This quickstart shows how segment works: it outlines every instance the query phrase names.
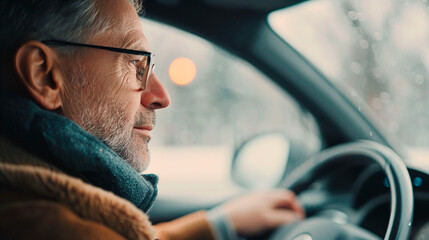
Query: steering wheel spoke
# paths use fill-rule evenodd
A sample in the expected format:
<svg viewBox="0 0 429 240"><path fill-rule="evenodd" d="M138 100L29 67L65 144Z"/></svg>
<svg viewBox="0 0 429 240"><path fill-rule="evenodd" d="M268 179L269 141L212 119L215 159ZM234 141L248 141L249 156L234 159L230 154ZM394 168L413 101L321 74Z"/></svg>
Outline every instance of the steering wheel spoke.
<svg viewBox="0 0 429 240"><path fill-rule="evenodd" d="M400 240L407 239L411 230L414 202L412 186L406 166L399 156L390 149L385 146L375 142L369 141L359 141L361 142L350 143L337 146L324 151L318 154L304 165L299 168L284 181L282 186L292 190L298 195L302 192L318 179L334 169L342 166L352 159L359 159L358 156L364 157L368 161L378 163L387 177L390 186L391 208L389 221L384 240ZM381 239L372 233L358 226L347 223L338 223L327 218L318 216L320 217L312 217L298 223L281 227L275 231L270 240L306 240L357 239Z"/></svg>
<svg viewBox="0 0 429 240"><path fill-rule="evenodd" d="M362 228L349 224L345 223L341 224L325 218L319 217L313 217L298 223L293 224L284 226L276 230L270 239L271 240L327 240L331 239L352 240L381 240L381 238L370 232Z"/></svg>

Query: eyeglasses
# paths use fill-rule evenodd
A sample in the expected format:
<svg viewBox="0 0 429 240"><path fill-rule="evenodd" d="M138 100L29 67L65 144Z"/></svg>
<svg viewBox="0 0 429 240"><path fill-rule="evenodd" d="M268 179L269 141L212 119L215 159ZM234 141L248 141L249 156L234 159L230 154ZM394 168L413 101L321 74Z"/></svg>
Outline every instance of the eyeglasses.
<svg viewBox="0 0 429 240"><path fill-rule="evenodd" d="M98 45L94 45L64 41L60 40L45 40L41 42L47 45L54 46L72 46L92 48L100 49L115 52L128 54L144 56L144 59L140 60L134 60L132 61L136 68L136 75L137 79L141 82L141 88L144 90L146 87L150 75L153 70L155 65L154 60L154 54L150 52L144 51L135 50L118 48L104 46Z"/></svg>

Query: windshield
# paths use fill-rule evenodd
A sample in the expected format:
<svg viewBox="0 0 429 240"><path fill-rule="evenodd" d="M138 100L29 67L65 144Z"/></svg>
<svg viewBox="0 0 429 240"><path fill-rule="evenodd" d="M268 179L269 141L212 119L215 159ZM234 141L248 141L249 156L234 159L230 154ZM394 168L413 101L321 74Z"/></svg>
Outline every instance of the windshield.
<svg viewBox="0 0 429 240"><path fill-rule="evenodd" d="M428 4L426 0L399 1L395 0L345 0L339 1L325 0L307 1L302 4L272 13L269 17L269 23L276 32L310 61L335 84L346 92L350 98L360 98L370 107L382 121L387 130L394 134L405 144L409 146L429 146L429 93L429 25Z"/></svg>

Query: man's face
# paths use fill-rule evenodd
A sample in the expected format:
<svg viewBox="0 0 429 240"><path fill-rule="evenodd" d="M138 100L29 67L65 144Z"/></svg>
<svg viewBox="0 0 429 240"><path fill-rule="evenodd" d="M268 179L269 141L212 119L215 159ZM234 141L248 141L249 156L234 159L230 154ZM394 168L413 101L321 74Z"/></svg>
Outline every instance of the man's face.
<svg viewBox="0 0 429 240"><path fill-rule="evenodd" d="M85 49L84 53L75 58L62 60L62 65L66 67L64 73L67 80L62 94L63 104L63 114L77 123L90 133L104 142L129 163L132 167L141 172L146 168L149 162L148 143L150 139L150 133L155 123L155 110L169 105L170 101L168 94L154 74L151 75L145 90L140 89L141 82L137 80L135 67L132 61L142 59L142 56L117 53L96 49ZM88 43L92 44L139 50L149 51L149 47L143 32L140 20L134 9L127 0L104 0L100 9L100 14L107 14L112 20L112 28L92 38Z"/></svg>

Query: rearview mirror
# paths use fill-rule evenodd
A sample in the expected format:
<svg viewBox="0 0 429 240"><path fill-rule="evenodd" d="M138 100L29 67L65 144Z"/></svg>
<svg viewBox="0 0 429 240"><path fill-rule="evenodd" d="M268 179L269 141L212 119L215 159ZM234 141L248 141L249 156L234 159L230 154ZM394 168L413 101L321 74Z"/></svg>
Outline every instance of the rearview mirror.
<svg viewBox="0 0 429 240"><path fill-rule="evenodd" d="M232 179L240 185L247 188L271 188L277 186L284 176L289 156L290 144L286 136L280 133L268 133L252 138L245 142L235 153L232 165Z"/></svg>

